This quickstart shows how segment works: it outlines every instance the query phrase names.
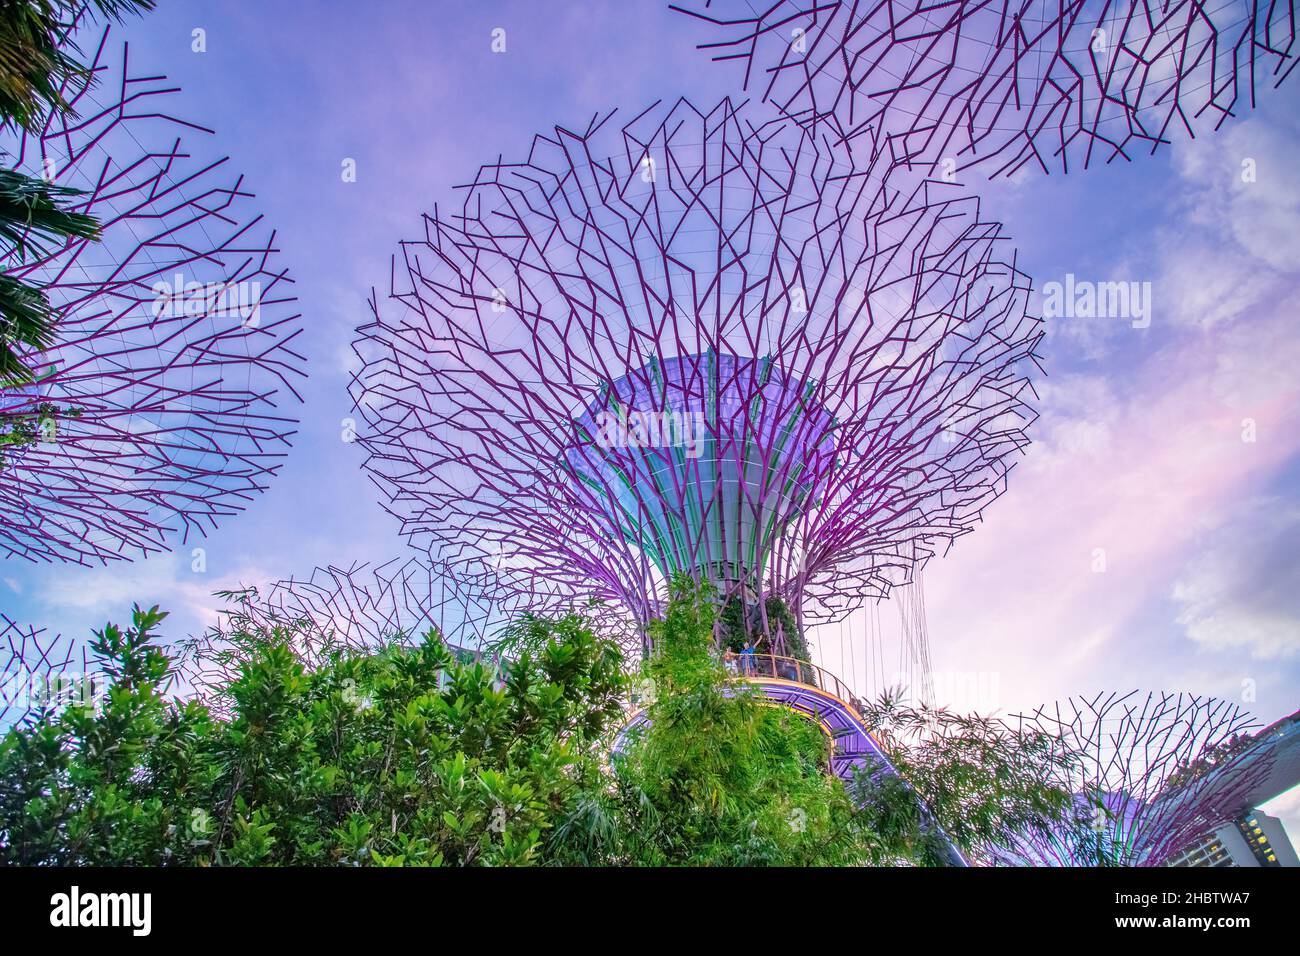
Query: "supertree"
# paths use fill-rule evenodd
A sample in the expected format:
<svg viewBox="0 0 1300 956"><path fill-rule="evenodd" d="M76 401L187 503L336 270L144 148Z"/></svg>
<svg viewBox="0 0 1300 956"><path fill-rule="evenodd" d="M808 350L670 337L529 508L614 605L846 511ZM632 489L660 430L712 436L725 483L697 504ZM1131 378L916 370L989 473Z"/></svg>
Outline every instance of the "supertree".
<svg viewBox="0 0 1300 956"><path fill-rule="evenodd" d="M8 727L37 717L69 702L93 704L104 688L96 657L85 642L80 642L28 625L20 624L0 612L0 737Z"/></svg>
<svg viewBox="0 0 1300 956"><path fill-rule="evenodd" d="M779 597L797 625L831 619L909 579L914 568L972 526L999 492L1025 439L1039 322L1025 314L1028 286L997 224L980 219L978 201L950 184L928 183L902 194L855 164L851 153L788 121L755 121L728 99L704 111L683 100L651 107L619 129L606 114L583 129L536 136L526 161L483 166L456 213L425 215L423 237L403 243L394 263L390 304L372 300L373 320L359 331L353 395L365 421L366 468L411 542L499 601L542 609L594 597L624 610L632 632L657 611L673 575L706 577L772 635L768 597Z"/></svg>
<svg viewBox="0 0 1300 956"><path fill-rule="evenodd" d="M319 667L335 651L370 651L392 642L418 642L433 628L460 656L481 657L490 626L498 622L494 607L471 595L452 578L417 558L391 560L378 565L359 563L346 567L316 567L310 574L217 593L227 601L215 625L168 648L179 681L169 690L203 697L238 675L240 649L236 635L242 632L257 636L276 627L282 630L306 666ZM71 701L90 700L105 688L96 657L87 643L16 622L0 613L0 729Z"/></svg>
<svg viewBox="0 0 1300 956"><path fill-rule="evenodd" d="M59 314L51 348L21 355L34 383L0 388L0 554L27 559L95 564L166 549L176 534L183 543L241 509L278 469L294 428L284 409L300 400L293 383L302 361L292 342L301 330L285 270L278 262L275 235L252 210L252 194L225 162L195 159L182 140L211 132L170 114L172 88L163 77L132 70L126 45L114 43L106 30L97 42L88 74L61 92L75 112L51 114L41 132L1 144L22 170L82 192L72 205L102 224L102 241L75 239L12 268L11 273L42 286Z"/></svg>
<svg viewBox="0 0 1300 956"><path fill-rule="evenodd" d="M228 601L215 626L182 642L177 653L177 670L189 690L203 696L237 676L240 657L239 634L262 634L278 627L289 639L297 654L309 668L323 664L334 651L370 651L392 642L419 642L432 628L461 655L480 655L489 625L494 622L494 607L466 591L453 577L417 558L390 560L381 564L356 563L346 567L318 567L305 577L288 577L262 587L250 586L218 593Z"/></svg>
<svg viewBox="0 0 1300 956"><path fill-rule="evenodd" d="M1257 89L1281 84L1295 68L1295 14L1293 2L1162 0L1016 0L1010 3L968 0L935 5L907 0L686 0L672 7L716 28L718 39L700 44L717 59L741 61L746 86L787 114L857 143L856 147L890 164L906 163L954 174L958 169L979 166L991 176L1032 168L1065 170L1154 150L1178 137L1213 127L1255 105Z"/></svg>
<svg viewBox="0 0 1300 956"><path fill-rule="evenodd" d="M1015 848L994 855L994 862L1011 865L1052 866L1162 866L1197 838L1242 814L1257 784L1269 774L1270 756L1254 753L1252 731L1259 726L1252 716L1228 701L1193 695L1133 691L1072 698L1018 717L1020 727L1052 735L1060 745L1081 758L1070 786L1077 795L1078 814L1090 825L1069 833L1035 835L1021 840ZM1077 830L1092 830L1082 839Z"/></svg>

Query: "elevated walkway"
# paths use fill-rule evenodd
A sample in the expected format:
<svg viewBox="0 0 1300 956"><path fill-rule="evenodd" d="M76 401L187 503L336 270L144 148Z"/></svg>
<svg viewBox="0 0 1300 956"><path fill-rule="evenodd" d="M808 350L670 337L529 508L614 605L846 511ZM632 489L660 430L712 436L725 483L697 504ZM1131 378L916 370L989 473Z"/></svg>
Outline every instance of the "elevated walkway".
<svg viewBox="0 0 1300 956"><path fill-rule="evenodd" d="M830 769L847 783L863 765L883 766L883 772L898 774L883 749L868 730L860 711L861 705L848 687L834 675L819 666L795 658L761 654L726 654L722 660L732 680L754 689L764 698L804 716L816 723L831 741ZM616 753L622 750L630 733L649 722L645 711L634 709L632 715L617 737L613 748ZM969 866L957 849L949 844L951 866Z"/></svg>

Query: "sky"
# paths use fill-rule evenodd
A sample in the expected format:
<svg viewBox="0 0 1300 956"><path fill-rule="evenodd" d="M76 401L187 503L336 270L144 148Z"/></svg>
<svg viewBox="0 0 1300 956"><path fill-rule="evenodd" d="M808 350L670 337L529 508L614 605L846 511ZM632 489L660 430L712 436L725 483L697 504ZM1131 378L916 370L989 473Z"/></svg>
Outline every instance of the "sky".
<svg viewBox="0 0 1300 956"><path fill-rule="evenodd" d="M1067 281L1150 283L1150 314L1143 319L1063 317L1049 321L1033 444L981 525L930 564L925 577L928 628L939 702L1011 713L1074 694L1121 688L1186 691L1233 699L1268 723L1300 708L1300 233L1300 81L1264 93L1258 107L1213 133L1125 163L1059 175L968 182L1017 244L1019 265L1042 292ZM738 74L693 49L701 29L655 0L580 2L377 3L171 0L114 34L130 41L136 67L166 74L184 89L173 108L217 132L195 152L231 156L275 228L305 317L308 372L295 447L269 490L204 541L207 571L193 573L188 549L100 569L0 562L0 609L16 620L75 635L126 616L132 601L169 609L168 637L182 637L215 620L215 589L307 574L313 567L409 555L361 469L363 450L343 440L353 330L365 320L371 287L385 288L398 239L418 232L420 212L449 201L482 163L523 155L532 136L555 125L578 126L613 107L630 116L654 101L688 94L699 103L737 94ZM1300 835L1300 791L1267 806ZM823 662L855 669L838 646ZM495 28L506 30L506 53L490 49ZM975 679L984 690L976 702L959 690ZM195 29L205 30L206 52L192 50ZM339 171L354 159L357 181L345 182Z"/></svg>

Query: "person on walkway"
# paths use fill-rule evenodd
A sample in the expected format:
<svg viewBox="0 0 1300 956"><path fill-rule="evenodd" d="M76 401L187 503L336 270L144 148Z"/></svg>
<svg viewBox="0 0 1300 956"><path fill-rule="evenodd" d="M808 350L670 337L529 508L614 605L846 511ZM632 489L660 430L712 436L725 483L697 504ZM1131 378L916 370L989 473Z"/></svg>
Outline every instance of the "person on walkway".
<svg viewBox="0 0 1300 956"><path fill-rule="evenodd" d="M747 639L741 651L742 673L747 676L752 676L754 672L754 660L755 650L753 644Z"/></svg>

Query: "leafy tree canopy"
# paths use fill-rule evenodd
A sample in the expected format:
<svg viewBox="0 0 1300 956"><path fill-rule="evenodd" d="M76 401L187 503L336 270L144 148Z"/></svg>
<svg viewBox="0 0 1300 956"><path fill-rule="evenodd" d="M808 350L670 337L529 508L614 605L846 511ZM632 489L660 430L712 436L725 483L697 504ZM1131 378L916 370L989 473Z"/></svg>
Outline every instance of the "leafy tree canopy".
<svg viewBox="0 0 1300 956"><path fill-rule="evenodd" d="M169 697L174 665L156 638L165 613L135 607L129 628L108 625L91 641L107 682L101 698L43 712L0 738L0 863L130 865L942 865L949 862L948 840L975 857L1024 833L1061 833L1077 803L1055 780L1069 758L1049 741L1011 733L997 722L908 709L888 696L864 714L901 774L868 766L846 787L829 769L830 742L818 725L765 699L724 670L713 642L715 605L705 586L679 580L663 620L653 623L655 653L641 665L638 685L652 687L643 724L619 738L630 681L619 649L582 617L527 618L514 629L513 654L492 667L453 651L432 631L416 644L397 641L366 651L335 646L308 621L255 625L245 615L222 638L218 679L203 701Z"/></svg>
<svg viewBox="0 0 1300 956"><path fill-rule="evenodd" d="M158 865L162 864L323 865L525 864L539 862L547 829L570 807L604 755L601 740L621 715L622 677L619 651L570 618L553 623L555 638L509 665L501 677L480 663L461 663L432 631L417 647L387 646L370 655L338 651L314 671L306 671L295 649L294 629L281 627L243 638L237 677L219 691L231 716L221 720L204 703L164 699L172 664L152 640L164 613L136 608L127 631L111 625L98 633L92 647L104 658L110 686L98 709L76 704L27 728L11 729L0 744L0 861L25 864Z"/></svg>

